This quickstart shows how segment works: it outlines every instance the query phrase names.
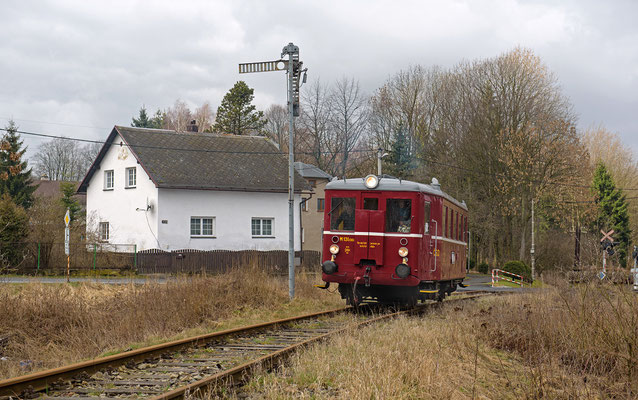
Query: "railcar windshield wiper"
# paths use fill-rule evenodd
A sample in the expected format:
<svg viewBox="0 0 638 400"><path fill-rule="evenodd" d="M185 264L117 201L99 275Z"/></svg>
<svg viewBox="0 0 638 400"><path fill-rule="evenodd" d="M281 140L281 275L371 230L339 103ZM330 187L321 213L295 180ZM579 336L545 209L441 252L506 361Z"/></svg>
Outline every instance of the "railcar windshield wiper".
<svg viewBox="0 0 638 400"><path fill-rule="evenodd" d="M329 212L328 214L331 215L333 212L334 211L345 201L343 199L333 207L332 208Z"/></svg>

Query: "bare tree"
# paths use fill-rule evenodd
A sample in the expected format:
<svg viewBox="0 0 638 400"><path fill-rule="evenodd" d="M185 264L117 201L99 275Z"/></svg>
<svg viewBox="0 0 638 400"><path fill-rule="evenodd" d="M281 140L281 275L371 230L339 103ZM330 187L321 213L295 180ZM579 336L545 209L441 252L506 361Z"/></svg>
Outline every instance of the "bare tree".
<svg viewBox="0 0 638 400"><path fill-rule="evenodd" d="M212 126L214 122L215 118L214 112L210 105L210 104L207 100L202 106L198 107L193 114L193 117L196 122L199 132L212 132Z"/></svg>
<svg viewBox="0 0 638 400"><path fill-rule="evenodd" d="M177 99L172 107L171 107L166 111L166 115L164 121L164 128L174 130L177 132L186 132L188 124L193 120L193 116L190 110L185 102L179 99Z"/></svg>
<svg viewBox="0 0 638 400"><path fill-rule="evenodd" d="M44 143L39 146L39 150L34 157L36 173L40 176L46 175L50 180L67 180L71 181L79 179L80 171L79 144L75 141L61 138L56 138L48 142Z"/></svg>
<svg viewBox="0 0 638 400"><path fill-rule="evenodd" d="M331 104L329 100L329 88L318 80L314 80L302 93L301 106L301 114L295 126L295 130L300 132L299 136L300 148L308 153L306 161L317 166L321 169L332 174L336 171L335 160L338 153L338 149L336 137L330 125L331 117Z"/></svg>
<svg viewBox="0 0 638 400"><path fill-rule="evenodd" d="M265 118L267 119L267 123L265 129L266 136L268 137L278 144L279 148L283 151L287 149L287 145L289 117L287 108L278 104L272 104L265 112Z"/></svg>
<svg viewBox="0 0 638 400"><path fill-rule="evenodd" d="M360 140L366 130L368 113L368 98L361 92L359 84L354 78L348 78L344 77L336 82L330 92L329 100L330 104L330 128L333 132L336 140L336 148L338 153L339 165L336 171L332 171L333 175L339 174L344 176L348 167L348 162L354 149L360 144Z"/></svg>

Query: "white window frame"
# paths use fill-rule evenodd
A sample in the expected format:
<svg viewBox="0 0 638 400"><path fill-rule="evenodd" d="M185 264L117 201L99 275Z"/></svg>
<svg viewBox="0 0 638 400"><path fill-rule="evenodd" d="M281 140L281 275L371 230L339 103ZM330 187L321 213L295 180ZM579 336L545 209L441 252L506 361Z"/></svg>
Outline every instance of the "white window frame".
<svg viewBox="0 0 638 400"><path fill-rule="evenodd" d="M251 220L251 224L250 228L251 230L251 234L253 238L275 238L274 231L275 231L274 222L275 219L272 217L253 217ZM263 234L263 221L270 221L270 226L271 230L270 234ZM253 230L254 222L259 220L259 231L256 235Z"/></svg>
<svg viewBox="0 0 638 400"><path fill-rule="evenodd" d="M99 223L99 240L102 242L107 242L110 238L110 226L108 221L103 221Z"/></svg>
<svg viewBox="0 0 638 400"><path fill-rule="evenodd" d="M213 216L191 216L189 220L189 232L191 238L212 238L216 237L216 218ZM203 221L207 219L212 220L211 225L211 234L203 234L204 227ZM193 220L197 220L198 233L193 233Z"/></svg>
<svg viewBox="0 0 638 400"><path fill-rule="evenodd" d="M308 212L309 210L309 204L310 199L309 198L307 199L302 199L301 207L301 211ZM304 200L306 201L303 201Z"/></svg>
<svg viewBox="0 0 638 400"><path fill-rule="evenodd" d="M126 183L125 187L128 188L135 188L136 186L136 167L125 168L125 183ZM132 177L132 184L131 181L131 175Z"/></svg>
<svg viewBox="0 0 638 400"><path fill-rule="evenodd" d="M104 190L113 190L114 188L114 170L105 170L104 173ZM110 182L109 181L109 175L110 177ZM110 184L110 186L109 187L109 182Z"/></svg>

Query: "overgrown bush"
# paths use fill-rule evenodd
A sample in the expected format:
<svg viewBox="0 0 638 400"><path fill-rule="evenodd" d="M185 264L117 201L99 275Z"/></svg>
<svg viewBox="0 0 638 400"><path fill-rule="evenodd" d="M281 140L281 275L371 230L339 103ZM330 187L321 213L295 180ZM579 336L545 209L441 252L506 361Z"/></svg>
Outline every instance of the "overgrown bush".
<svg viewBox="0 0 638 400"><path fill-rule="evenodd" d="M516 260L512 260L514 261L509 261L504 265L502 269L508 272L519 275L523 276L524 280L531 281L531 268L522 261Z"/></svg>
<svg viewBox="0 0 638 400"><path fill-rule="evenodd" d="M478 268L478 272L481 273L485 274L489 273L490 267L488 266L490 265L485 262L483 262L479 264Z"/></svg>
<svg viewBox="0 0 638 400"><path fill-rule="evenodd" d="M24 209L14 203L6 193L0 200L0 270L5 269L11 269L18 266L24 259L26 245L24 241L27 235L28 217Z"/></svg>

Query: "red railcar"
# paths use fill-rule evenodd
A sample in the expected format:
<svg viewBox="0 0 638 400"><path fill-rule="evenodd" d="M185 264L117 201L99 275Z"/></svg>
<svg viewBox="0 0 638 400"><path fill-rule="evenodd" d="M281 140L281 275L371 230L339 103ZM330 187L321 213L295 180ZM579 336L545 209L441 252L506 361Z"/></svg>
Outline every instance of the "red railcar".
<svg viewBox="0 0 638 400"><path fill-rule="evenodd" d="M456 289L466 276L468 209L464 202L459 202L442 191L435 178L430 185L398 179L370 175L365 178L355 178L335 180L327 184L325 194L322 277L327 286L331 283L338 283L341 296L350 304L357 304L363 301L414 303L419 300L434 299L441 300Z"/></svg>

